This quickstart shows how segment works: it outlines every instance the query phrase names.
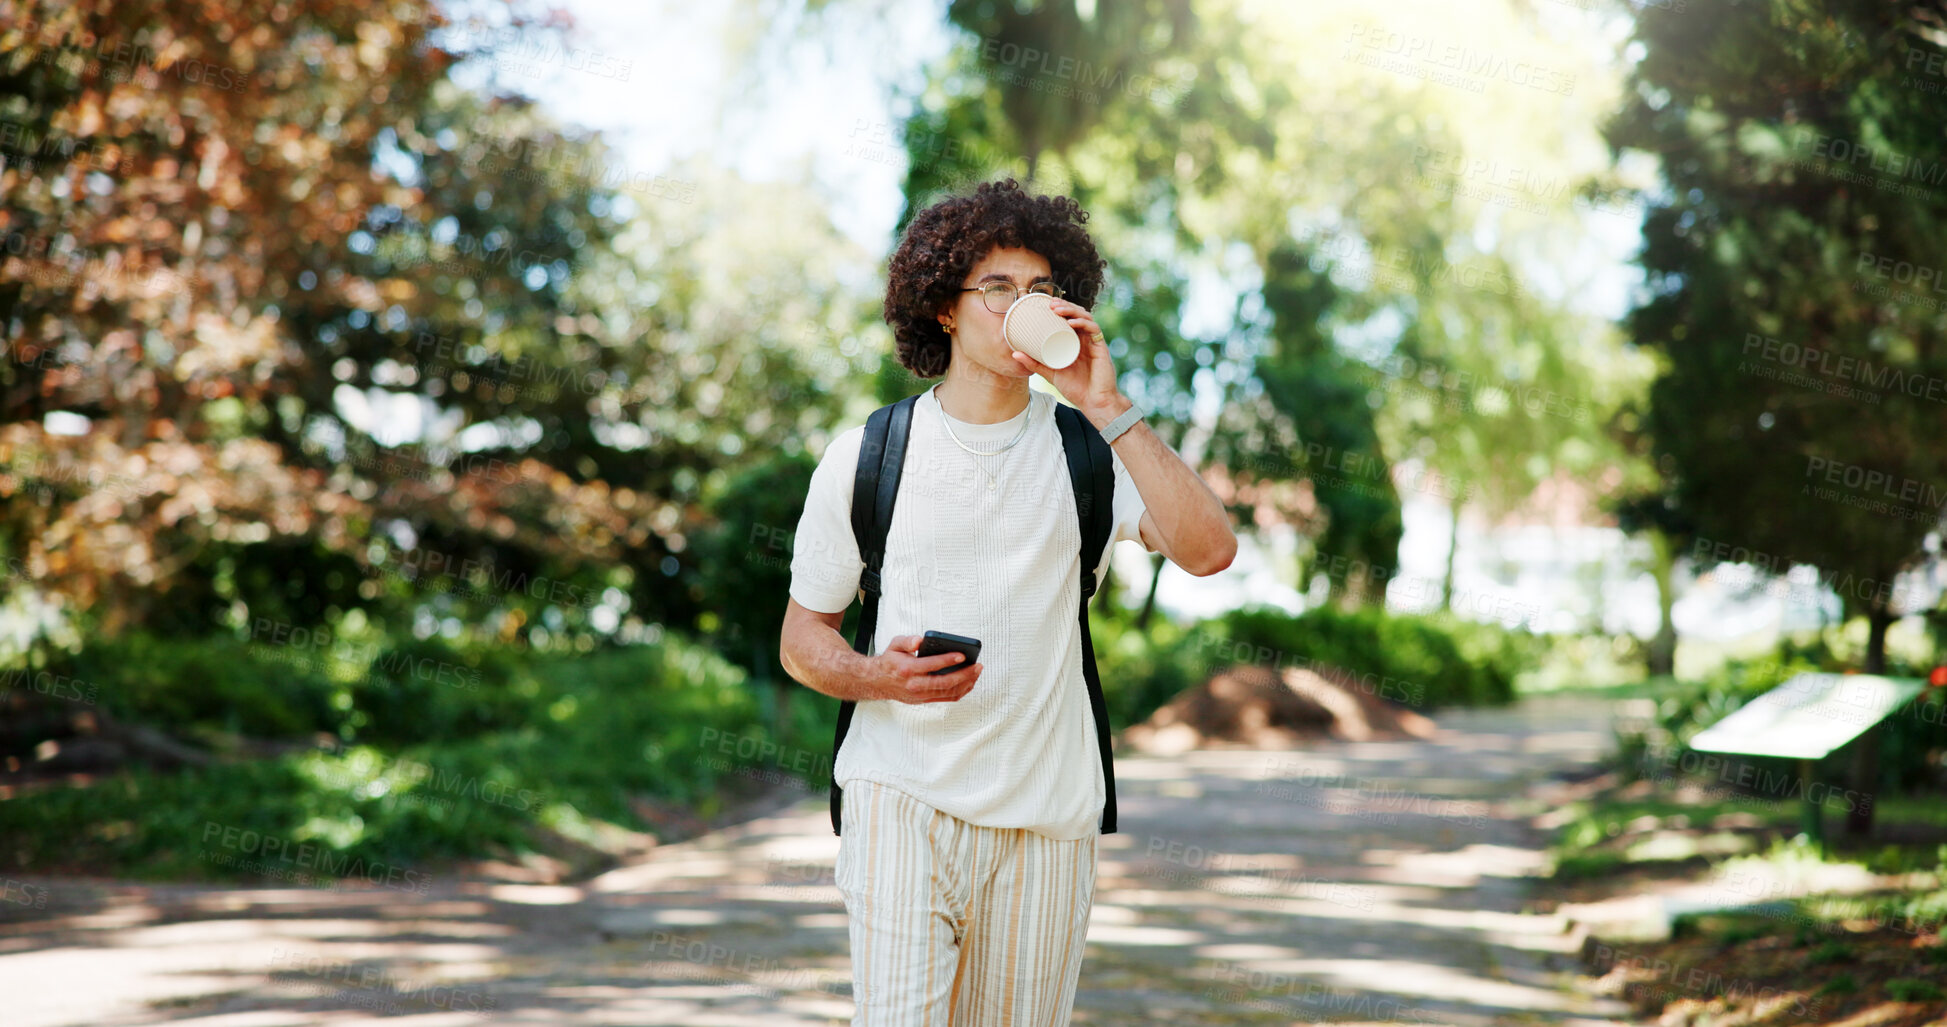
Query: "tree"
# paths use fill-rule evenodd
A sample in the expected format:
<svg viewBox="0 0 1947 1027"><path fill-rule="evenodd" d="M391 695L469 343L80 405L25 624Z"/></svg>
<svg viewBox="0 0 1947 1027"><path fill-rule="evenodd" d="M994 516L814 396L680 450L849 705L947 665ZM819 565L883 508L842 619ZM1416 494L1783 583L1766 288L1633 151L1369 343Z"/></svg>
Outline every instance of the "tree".
<svg viewBox="0 0 1947 1027"><path fill-rule="evenodd" d="M997 174L1024 175L1082 201L1110 266L1110 286L1098 311L1132 398L1149 409L1158 432L1187 456L1221 466L1249 497L1234 504L1247 523L1265 503L1313 537L1312 565L1354 599L1381 599L1384 590L1348 586L1342 570L1363 565L1390 575L1397 560L1401 500L1392 473L1400 460L1418 460L1452 503L1474 496L1505 510L1551 473L1587 473L1617 458L1598 432L1600 410L1626 391L1632 375L1610 373L1619 344L1554 301L1517 286L1519 262L1563 263L1538 241L1588 213L1574 202L1558 134L1538 129L1574 83L1487 98L1398 81L1345 58L1346 42L1384 35L1362 12L1249 11L1218 1L1114 5L1061 1L1032 5L953 3L948 18L964 35L918 96L905 128L907 217L942 193ZM1526 221L1440 170L1481 151L1549 170L1545 215ZM1434 7L1426 12L1443 39L1502 38L1516 8L1496 8L1498 20ZM1196 280L1235 293L1228 324L1184 324ZM1524 397L1568 396L1581 418L1536 410ZM1386 372L1404 359L1419 369L1406 379ZM1602 95L1586 88L1575 102L1590 108ZM1499 238L1497 249L1476 249L1478 238Z"/></svg>
<svg viewBox="0 0 1947 1027"><path fill-rule="evenodd" d="M457 617L489 638L549 615L561 633L596 632L596 605L682 625L707 606L683 569L686 536L706 521L698 498L715 473L796 446L844 402L831 385L848 374L814 348L855 331L863 315L838 278L856 258L796 191L731 182L711 187L625 165L599 139L558 126L520 96L478 96L448 77L483 34L458 30L432 5L266 2L235 7L40 3L6 37L0 191L8 251L0 256L0 313L10 357L0 369L0 551L12 562L5 589L60 603L95 630L243 631L255 620L321 625L357 606L391 617ZM515 18L522 39L553 40L566 25Z"/></svg>
<svg viewBox="0 0 1947 1027"><path fill-rule="evenodd" d="M1870 627L1865 670L1884 672L1886 630L1898 612L1898 576L1921 557L1921 543L1947 505L1947 449L1938 443L1947 361L1937 297L1904 284L1938 278L1941 219L1938 189L1947 173L1938 144L1947 123L1932 80L1911 70L1940 66L1947 7L1937 3L1887 5L1851 0L1819 8L1779 1L1641 11L1635 32L1645 55L1631 75L1629 100L1607 130L1616 150L1642 150L1660 159L1663 187L1649 195L1642 255L1649 295L1628 317L1630 336L1668 362L1650 392L1649 430L1679 512L1696 528L1703 562L1740 550L1773 572L1808 563ZM1861 746L1862 771L1871 772L1871 734Z"/></svg>

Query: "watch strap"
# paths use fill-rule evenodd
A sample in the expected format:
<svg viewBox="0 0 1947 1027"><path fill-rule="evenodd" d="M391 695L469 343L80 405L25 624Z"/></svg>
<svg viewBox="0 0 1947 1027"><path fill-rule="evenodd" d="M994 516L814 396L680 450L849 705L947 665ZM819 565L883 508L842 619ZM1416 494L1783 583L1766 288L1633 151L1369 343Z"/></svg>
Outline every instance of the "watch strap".
<svg viewBox="0 0 1947 1027"><path fill-rule="evenodd" d="M1113 443L1119 436L1128 430L1145 415L1145 411L1133 404L1129 408L1102 428L1100 434L1105 442Z"/></svg>

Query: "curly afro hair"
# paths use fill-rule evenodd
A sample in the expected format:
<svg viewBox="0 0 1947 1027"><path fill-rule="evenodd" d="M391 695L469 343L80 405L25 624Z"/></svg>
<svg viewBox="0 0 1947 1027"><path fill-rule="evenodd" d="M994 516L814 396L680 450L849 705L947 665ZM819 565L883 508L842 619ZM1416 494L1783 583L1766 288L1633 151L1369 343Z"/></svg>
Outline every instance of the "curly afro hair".
<svg viewBox="0 0 1947 1027"><path fill-rule="evenodd" d="M1091 309L1102 285L1105 264L1083 226L1089 217L1076 200L1066 196L1036 196L1024 192L1012 177L1001 181L980 183L972 196L947 197L915 215L890 261L883 318L893 327L897 360L920 379L944 375L951 358L951 341L936 318L961 296L961 285L974 266L995 247L1031 249L1049 261L1051 274L1068 300Z"/></svg>

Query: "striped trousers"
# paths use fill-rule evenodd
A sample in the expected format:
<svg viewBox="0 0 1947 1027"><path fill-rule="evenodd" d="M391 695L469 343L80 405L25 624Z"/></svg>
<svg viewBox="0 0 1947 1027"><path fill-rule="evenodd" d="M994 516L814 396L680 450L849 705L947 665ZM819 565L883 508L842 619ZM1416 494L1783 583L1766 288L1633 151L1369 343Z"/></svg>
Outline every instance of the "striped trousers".
<svg viewBox="0 0 1947 1027"><path fill-rule="evenodd" d="M845 788L835 879L848 912L855 1008L853 1027L1060 1027L1069 1023L1083 957L1096 877L1096 835L1063 842L1027 830L975 826L878 782L860 780Z"/></svg>

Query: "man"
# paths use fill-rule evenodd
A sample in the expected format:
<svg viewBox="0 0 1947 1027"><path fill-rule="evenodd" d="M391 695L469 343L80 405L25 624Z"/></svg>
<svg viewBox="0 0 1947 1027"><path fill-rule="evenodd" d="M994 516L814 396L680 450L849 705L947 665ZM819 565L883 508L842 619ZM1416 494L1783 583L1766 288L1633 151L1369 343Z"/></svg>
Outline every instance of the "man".
<svg viewBox="0 0 1947 1027"><path fill-rule="evenodd" d="M828 446L813 476L796 539L780 659L791 677L824 694L859 704L832 773L844 793L836 879L850 916L856 1025L1059 1025L1070 1019L1092 904L1098 830L1106 789L1083 673L1078 611L1083 555L1102 573L1115 539L1133 539L1199 576L1228 567L1237 547L1223 506L1198 475L1130 412L1101 333L1088 309L1102 285L1102 262L1082 225L1087 216L1070 197L1031 197L1010 179L934 205L914 218L891 261L885 310L901 363L920 377L946 379L917 400L882 568L882 591L872 657L857 653L838 632L864 567L850 522L852 483L864 427L847 429ZM1028 388L1038 373L1110 439L1115 475L1112 543L1099 554L1084 554L1052 395ZM1030 289L1058 295L1052 305L1082 336L1082 354L1067 368L1051 369L1011 347L1000 329L1009 304ZM930 628L982 640L980 661L932 676L962 659L957 653L917 658L920 636Z"/></svg>

